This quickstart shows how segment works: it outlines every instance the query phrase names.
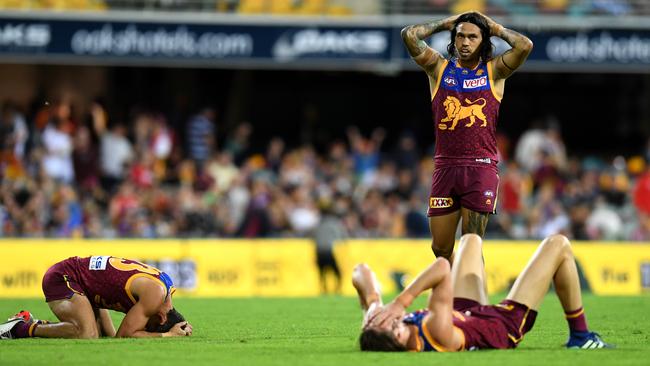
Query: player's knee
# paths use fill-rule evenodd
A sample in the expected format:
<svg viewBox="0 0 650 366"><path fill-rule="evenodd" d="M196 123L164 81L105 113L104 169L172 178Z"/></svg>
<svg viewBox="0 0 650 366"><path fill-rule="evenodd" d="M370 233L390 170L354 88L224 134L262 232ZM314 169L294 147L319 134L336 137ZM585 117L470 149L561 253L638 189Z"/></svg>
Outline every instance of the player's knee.
<svg viewBox="0 0 650 366"><path fill-rule="evenodd" d="M97 329L93 327L85 329L81 329L79 335L78 333L78 338L83 339L95 339L99 338L99 333Z"/></svg>
<svg viewBox="0 0 650 366"><path fill-rule="evenodd" d="M73 323L75 335L75 338L84 339L95 339L99 338L99 334L98 330L96 326L86 326L78 324Z"/></svg>
<svg viewBox="0 0 650 366"><path fill-rule="evenodd" d="M436 257L443 257L449 260L453 252L453 245L451 246L446 246L437 245L435 241L433 241L431 245L432 250L433 252Z"/></svg>
<svg viewBox="0 0 650 366"><path fill-rule="evenodd" d="M471 234L466 234L462 235L460 239L459 250L466 248L470 250L475 250L482 251L482 239L479 235L470 233Z"/></svg>
<svg viewBox="0 0 650 366"><path fill-rule="evenodd" d="M370 267L365 263L360 263L354 266L356 267L353 268L353 272L357 272L368 271L370 270Z"/></svg>
<svg viewBox="0 0 650 366"><path fill-rule="evenodd" d="M560 234L555 234L546 238L543 243L544 247L558 252L559 253L571 253L571 247L569 239L565 236Z"/></svg>

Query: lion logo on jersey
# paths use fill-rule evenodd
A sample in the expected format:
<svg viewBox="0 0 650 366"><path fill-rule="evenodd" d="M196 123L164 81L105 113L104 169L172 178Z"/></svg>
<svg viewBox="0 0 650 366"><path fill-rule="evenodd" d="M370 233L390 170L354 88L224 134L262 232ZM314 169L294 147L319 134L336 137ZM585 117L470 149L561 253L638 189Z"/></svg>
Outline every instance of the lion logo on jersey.
<svg viewBox="0 0 650 366"><path fill-rule="evenodd" d="M470 101L469 99L465 99L465 102L469 105L463 106L462 103L455 97L451 96L447 96L443 103L443 106L448 116L441 120L438 126L441 130L454 130L459 120L469 118L470 122L464 125L466 127L470 127L475 123L476 117L483 122L479 127L486 127L487 123L487 119L483 112L486 102L485 98L480 98L474 101ZM444 123L452 120L452 124L450 128ZM481 100L483 104L476 104Z"/></svg>

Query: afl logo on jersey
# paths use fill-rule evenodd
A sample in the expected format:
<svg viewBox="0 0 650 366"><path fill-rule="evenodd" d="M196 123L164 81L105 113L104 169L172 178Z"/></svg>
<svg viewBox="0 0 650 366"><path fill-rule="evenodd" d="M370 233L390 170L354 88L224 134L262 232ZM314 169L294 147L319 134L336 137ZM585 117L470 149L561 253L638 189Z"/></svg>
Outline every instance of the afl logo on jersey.
<svg viewBox="0 0 650 366"><path fill-rule="evenodd" d="M444 79L445 84L448 86L452 87L457 85L458 84L455 78L450 76L446 76Z"/></svg>

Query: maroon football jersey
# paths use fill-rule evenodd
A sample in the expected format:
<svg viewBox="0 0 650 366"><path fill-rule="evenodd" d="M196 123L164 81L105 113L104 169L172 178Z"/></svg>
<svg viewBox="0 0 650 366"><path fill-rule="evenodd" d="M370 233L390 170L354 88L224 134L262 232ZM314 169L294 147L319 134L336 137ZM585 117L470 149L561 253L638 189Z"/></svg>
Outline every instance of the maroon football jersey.
<svg viewBox="0 0 650 366"><path fill-rule="evenodd" d="M500 104L500 99L496 97L493 88L493 81L489 63L481 62L476 69L467 69L460 66L455 59L445 62L444 66L438 76L437 85L433 88L432 101L433 120L435 131L435 159L437 167L454 166L491 166L496 167L498 156L495 134Z"/></svg>
<svg viewBox="0 0 650 366"><path fill-rule="evenodd" d="M94 256L85 258L73 257L61 262L66 272L73 274L74 279L81 287L85 295L94 307L109 309L126 313L135 304L137 300L130 291L130 285L133 280L140 277L148 277L158 282L169 293L171 285L166 285L164 272L142 263L132 260L108 256Z"/></svg>

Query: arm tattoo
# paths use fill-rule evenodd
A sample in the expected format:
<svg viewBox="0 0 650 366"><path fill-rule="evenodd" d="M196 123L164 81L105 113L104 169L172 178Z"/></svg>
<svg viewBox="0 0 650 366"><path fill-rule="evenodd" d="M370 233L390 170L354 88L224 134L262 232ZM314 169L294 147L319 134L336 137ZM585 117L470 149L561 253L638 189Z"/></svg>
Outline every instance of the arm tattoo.
<svg viewBox="0 0 650 366"><path fill-rule="evenodd" d="M425 51L428 47L427 43L423 40L435 33L446 29L445 21L441 20L435 22L408 26L402 29L401 34L403 40L411 56L416 57Z"/></svg>
<svg viewBox="0 0 650 366"><path fill-rule="evenodd" d="M463 223L463 234L471 233L476 234L482 237L484 236L488 220L489 214L476 212L470 210L468 213L468 219L466 223Z"/></svg>
<svg viewBox="0 0 650 366"><path fill-rule="evenodd" d="M498 36L508 43L514 49L519 50L523 50L530 41L528 38L521 34L512 30L503 27L503 29Z"/></svg>
<svg viewBox="0 0 650 366"><path fill-rule="evenodd" d="M505 68L502 72L503 76L507 77L509 75L520 66L522 65L528 56L532 49L532 42L525 36L512 30L503 27L498 36L508 43L512 48L499 56L501 62Z"/></svg>

